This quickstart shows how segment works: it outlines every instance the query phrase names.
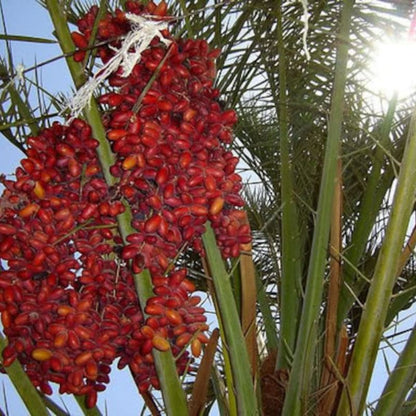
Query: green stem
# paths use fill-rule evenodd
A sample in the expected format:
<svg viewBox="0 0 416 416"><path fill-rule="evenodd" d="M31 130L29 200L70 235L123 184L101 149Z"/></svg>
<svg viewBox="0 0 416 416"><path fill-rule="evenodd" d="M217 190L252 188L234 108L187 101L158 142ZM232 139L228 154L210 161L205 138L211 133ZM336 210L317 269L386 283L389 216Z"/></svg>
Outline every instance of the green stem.
<svg viewBox="0 0 416 416"><path fill-rule="evenodd" d="M276 364L277 369L288 369L295 349L296 336L299 322L299 312L302 298L301 283L301 262L297 206L294 199L293 180L293 175L290 157L290 148L288 127L289 119L287 103L287 85L286 56L283 35L282 0L278 0L276 7L276 26L279 63L278 67L279 77L279 97L275 96L275 105L279 115L280 160L281 164L280 173L282 214L281 223L281 246L282 254L281 258L282 266L280 292L280 331L278 351L278 356ZM269 77L274 83L273 74Z"/></svg>
<svg viewBox="0 0 416 416"><path fill-rule="evenodd" d="M395 414L396 410L401 407L410 389L414 383L416 372L416 327L415 325L405 347L401 353L393 371L390 375L382 393L381 397L373 414L373 416L391 415Z"/></svg>
<svg viewBox="0 0 416 416"><path fill-rule="evenodd" d="M223 341L223 347L228 349L234 381L234 391L236 396L238 409L238 416L247 415L253 416L259 414L255 390L253 385L248 354L243 333L239 324L240 320L234 300L229 276L225 268L221 254L217 245L214 232L208 222L206 225L206 231L203 236L203 241L207 259L215 290L216 298L218 302L220 317L224 329L225 337Z"/></svg>
<svg viewBox="0 0 416 416"><path fill-rule="evenodd" d="M347 74L348 50L348 41L354 0L344 0L344 5L342 10L335 73L334 89L329 118L328 135L319 196L317 213L309 264L305 295L293 365L287 390L282 414L288 416L294 416L302 414L306 411L306 403L310 378L314 364L313 353L317 343L315 337L317 324L319 319L325 276L330 225L336 174L341 138L344 101L344 93Z"/></svg>
<svg viewBox="0 0 416 416"><path fill-rule="evenodd" d="M187 407L186 398L177 373L174 359L171 351L164 352L154 351L155 364L161 387L167 414L181 416L187 413ZM96 101L93 97L89 107L84 110L85 116L92 129L94 137L100 142L97 152L107 184L111 186L115 184L115 179L110 172L110 168L114 163L114 156L106 136L106 132L101 120L101 115ZM64 53L69 55L75 50L65 16L58 0L45 0L54 25L59 42ZM149 273L146 269L140 274L134 276L135 285L139 299L140 306L143 311L148 298L154 295L152 283ZM125 243L126 237L134 231L131 225L132 216L130 207L126 206L125 212L117 217L120 233ZM76 88L81 87L85 81L82 66L69 56L66 61Z"/></svg>
<svg viewBox="0 0 416 416"><path fill-rule="evenodd" d="M404 153L390 217L383 244L380 251L361 320L346 382L348 389L343 391L338 414L342 415L361 414L365 405L365 401L380 341L383 331L389 303L392 295L392 291L396 278L402 249L410 217L414 204L414 199L416 191L416 183L414 179L416 174L416 112L412 118L408 139Z"/></svg>
<svg viewBox="0 0 416 416"><path fill-rule="evenodd" d="M233 389L234 383L231 363L230 360L230 355L227 348L223 347L222 352L223 366L224 370L223 370L225 381L227 388L227 405L226 407L229 415L233 416L238 414L237 409L236 394L235 396L234 387ZM215 310L216 316L219 316L218 321L220 334L220 338L223 340L226 339L224 329L224 325L221 318L222 316L220 308L214 290L213 297L213 302ZM217 394L216 396L218 401L220 400Z"/></svg>

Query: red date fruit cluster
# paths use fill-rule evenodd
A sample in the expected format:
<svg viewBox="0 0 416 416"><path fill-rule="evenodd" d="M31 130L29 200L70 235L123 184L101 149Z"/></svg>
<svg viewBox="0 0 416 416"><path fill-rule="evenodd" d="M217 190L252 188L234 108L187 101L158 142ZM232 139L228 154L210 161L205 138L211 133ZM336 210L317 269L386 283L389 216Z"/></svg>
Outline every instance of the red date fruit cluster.
<svg viewBox="0 0 416 416"><path fill-rule="evenodd" d="M241 187L241 178L235 171L238 160L226 147L232 140L232 127L237 120L234 110L223 110L218 100L219 91L213 87L215 72L215 58L219 55L219 50L210 50L206 40L174 40L165 33L172 42L168 48L156 38L145 52L129 77L122 77L122 68L110 77L111 91L101 96L98 100L110 108L104 120L113 149L117 156L117 162L111 169L112 174L120 179L121 192L131 205L135 218L133 225L139 232L131 237L131 245L124 249L125 258L142 257L136 260L138 267L156 268L165 267L169 258L174 258L179 249L189 244L202 253L200 237L204 230L203 226L209 218L216 233L224 257L238 256L241 245L251 240L249 227L243 223L244 216L237 208L245 205L239 194ZM106 31L99 23L98 38L100 42L109 41L109 45L98 50L105 63L112 57L120 41L111 41L129 28L125 15L119 12L112 16L108 15L104 19ZM88 43L97 9L93 7L90 12L79 24L80 33L73 37L79 47ZM144 7L134 2L126 2L127 11L141 12ZM161 14L167 11L161 2L156 10ZM143 244L153 247L143 251Z"/></svg>
<svg viewBox="0 0 416 416"><path fill-rule="evenodd" d="M241 207L241 177L234 172L238 161L227 148L232 139L231 129L237 118L233 110L223 110L218 101L219 91L213 87L217 50L211 51L204 40L175 40L165 30L163 35L172 41L168 47L155 38L127 78L122 76L121 68L109 78L107 92L99 97L99 102L106 107L102 119L117 162L110 169L118 184L110 186L105 182L96 153L98 142L91 137L91 127L77 118L66 127L56 123L37 137L29 137L27 156L16 171L16 180L2 179L5 189L0 204L0 258L8 264L0 273L0 313L9 344L3 352L3 363L6 367L18 357L33 383L48 395L51 391L49 381L59 383L61 392L85 394L89 408L95 405L97 394L109 381L110 365L118 358L118 368L128 365L141 392L160 387L153 361L152 349L173 350L179 375L185 372L191 358L184 349L190 346L193 356L199 356L208 325L194 286L186 277L186 270L174 265L185 250L194 250L204 255L201 239L206 221L210 220L225 258L239 256L240 246L250 242L250 230ZM124 11L106 14L98 24L97 42L108 44L98 47L98 54L104 63L111 59L122 38L131 28ZM74 58L79 61L84 60L98 9L93 7L78 23L79 32L71 34L78 49ZM145 269L150 271L155 294L141 312L132 273L139 273ZM133 1L126 1L126 11L137 14L152 14L158 19L166 15L166 4L149 2L146 7ZM125 211L124 202L131 207L133 232L124 244L118 233L117 216Z"/></svg>
<svg viewBox="0 0 416 416"><path fill-rule="evenodd" d="M188 295L195 289L185 278L185 270L173 270L167 277L155 279L155 284L170 279L169 294L155 286L155 293L161 296L150 299L147 309L149 318L145 321L139 306L131 272L119 255L122 242L116 231L116 216L124 211L117 188L108 187L103 178L96 154L97 141L91 138L91 128L83 121L76 119L67 127L56 123L37 137L29 138L27 156L16 171L16 181L2 179L5 190L0 201L0 258L7 263L7 268L0 271L0 308L3 327L9 343L3 352L3 365L9 366L17 357L33 383L47 394L51 393L50 381L60 384L60 393L86 394L88 406L94 406L98 392L103 390L109 381L110 366L114 360L120 358L119 367L129 364L135 376L140 391L146 391L151 385L159 388L151 354L152 348L167 349L166 339L169 335L177 341L172 350L177 356L195 332L199 334L190 342L207 341L202 331L207 329L202 308L197 308L200 297ZM184 372L189 358L186 352L177 359L178 372ZM169 324L175 325L175 333L168 333Z"/></svg>
<svg viewBox="0 0 416 416"><path fill-rule="evenodd" d="M0 309L3 326L9 342L3 353L3 363L6 367L18 357L35 386L39 386L44 393L51 393L50 381L59 383L61 392L86 394L89 405L95 403L97 391L104 389L112 361L117 357L119 333L124 332L123 323L129 321L131 325L143 323L143 317L137 308L130 308L129 304L137 299L124 269L117 274L116 262L109 257L113 251L115 218L125 207L116 199L103 180L96 154L97 143L91 136L91 128L84 122L76 119L68 128L56 123L37 137L28 138L27 156L16 171L16 180L3 180L5 190L0 202L1 221L0 226L0 257L7 262L7 269L0 272Z"/></svg>

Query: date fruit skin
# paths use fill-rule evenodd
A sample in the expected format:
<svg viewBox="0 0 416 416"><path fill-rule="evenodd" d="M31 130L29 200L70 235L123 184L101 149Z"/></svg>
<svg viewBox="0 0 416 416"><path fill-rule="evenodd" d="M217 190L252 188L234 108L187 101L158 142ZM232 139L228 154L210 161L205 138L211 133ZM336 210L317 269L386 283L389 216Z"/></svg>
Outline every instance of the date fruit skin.
<svg viewBox="0 0 416 416"><path fill-rule="evenodd" d="M204 256L201 239L206 221L211 221L223 258L239 256L241 245L250 242L251 238L239 192L242 187L241 177L234 171L239 160L226 148L232 139L232 127L238 121L234 109L223 110L218 101L219 91L213 87L217 50L211 50L205 40L175 39L166 31L162 34L172 42L167 46L155 37L128 77L122 77L120 68L108 78L108 91L97 99L103 107L102 120L116 161L110 170L117 180L116 186L107 186L97 154L98 142L92 136L91 126L81 119L74 119L67 126L57 122L27 140L27 156L16 170L16 180L0 179L5 188L0 201L0 257L6 266L0 268L0 309L3 326L9 342L3 353L3 365L8 367L16 358L20 361L33 384L46 394L51 394L50 382L58 383L60 393L85 394L87 407L92 407L110 379L110 365L117 359L119 368L129 366L140 392L160 387L151 353L153 348L174 353L179 375L189 370L190 356L199 357L204 343L208 343L206 315L199 296L193 295L196 286L187 278L187 270L175 264L179 252L191 249ZM105 64L119 45L117 38L128 33L131 28L123 10L103 15L97 26L97 55ZM78 31L71 34L77 49L73 59L84 62L98 10L94 5L78 22ZM142 313L132 275L145 269L150 270L154 291ZM126 12L151 15L156 19L166 16L166 3L126 1ZM124 247L117 226L117 216L125 211L124 200L131 206L133 231Z"/></svg>

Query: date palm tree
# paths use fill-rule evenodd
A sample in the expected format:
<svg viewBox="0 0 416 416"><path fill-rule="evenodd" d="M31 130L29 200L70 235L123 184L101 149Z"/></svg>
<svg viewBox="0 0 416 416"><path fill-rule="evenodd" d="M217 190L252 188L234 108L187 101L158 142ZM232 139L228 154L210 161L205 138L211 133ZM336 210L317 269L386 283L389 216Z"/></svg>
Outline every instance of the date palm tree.
<svg viewBox="0 0 416 416"><path fill-rule="evenodd" d="M387 97L373 90L371 66L375 44L392 35L405 37L413 6L413 1L362 0L276 1L202 1L168 1L170 15L179 17L172 22L172 31L176 36L205 39L214 47L223 50L217 61L217 82L222 106L236 108L239 118L231 150L240 157L247 213L253 237L238 260L223 262L209 226L203 238L207 257L202 260L192 254L181 259L191 270L196 286L208 294L220 328L219 346L215 330L196 376L180 383L162 352L157 373L162 381L163 407L167 414L198 414L209 414L215 402L221 414L344 415L409 415L416 409L415 395L416 329L406 329L406 337L395 366L385 379L384 391L374 403L366 403L377 355L389 348L392 355L399 321L413 305L416 296L414 250L416 240L411 217L414 210L416 159L415 90L402 97ZM4 81L1 110L3 138L24 151L26 135L35 134L61 110L64 102L36 84L41 100L35 103L26 83L11 84L10 57L4 57L1 68ZM68 27L89 9L90 2L46 0L41 2L49 11L56 30L55 35L67 57L75 48L68 38ZM18 363L6 370L34 415L46 405L57 414L66 413L32 389ZM126 1L100 1L100 9L123 7ZM72 75L77 88L84 82L82 70L72 67ZM162 412L151 395L144 398L152 414ZM101 109L93 107L85 114L90 124L96 123L93 112ZM84 409L87 415L97 411Z"/></svg>

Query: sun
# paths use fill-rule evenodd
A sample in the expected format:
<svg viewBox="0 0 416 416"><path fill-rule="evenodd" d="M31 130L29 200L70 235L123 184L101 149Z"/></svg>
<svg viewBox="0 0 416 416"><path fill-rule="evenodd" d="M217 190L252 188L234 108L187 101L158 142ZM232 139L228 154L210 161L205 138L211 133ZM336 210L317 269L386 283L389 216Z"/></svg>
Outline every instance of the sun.
<svg viewBox="0 0 416 416"><path fill-rule="evenodd" d="M370 69L373 74L373 78L371 82L371 87L375 93L381 94L387 98L391 98L395 92L401 98L405 97L415 90L416 84L416 40L402 40L400 41L386 41L375 46L374 60Z"/></svg>

